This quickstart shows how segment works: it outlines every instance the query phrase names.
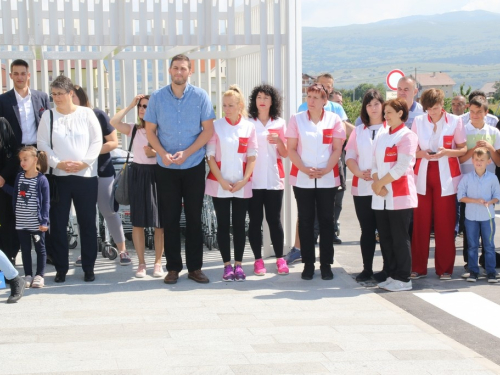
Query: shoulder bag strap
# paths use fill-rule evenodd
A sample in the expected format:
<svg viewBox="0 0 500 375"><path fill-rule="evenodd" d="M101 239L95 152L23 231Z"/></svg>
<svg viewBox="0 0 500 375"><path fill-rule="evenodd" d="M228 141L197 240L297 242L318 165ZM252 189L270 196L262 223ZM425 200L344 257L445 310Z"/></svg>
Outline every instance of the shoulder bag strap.
<svg viewBox="0 0 500 375"><path fill-rule="evenodd" d="M53 134L53 112L50 108L50 148L53 149L52 132ZM51 166L49 169L49 174L52 175L53 169Z"/></svg>
<svg viewBox="0 0 500 375"><path fill-rule="evenodd" d="M134 124L134 128L133 130L131 140L128 149L127 157L126 162L127 163L129 162L130 150L131 152L133 142L136 134L137 132L137 128Z"/></svg>

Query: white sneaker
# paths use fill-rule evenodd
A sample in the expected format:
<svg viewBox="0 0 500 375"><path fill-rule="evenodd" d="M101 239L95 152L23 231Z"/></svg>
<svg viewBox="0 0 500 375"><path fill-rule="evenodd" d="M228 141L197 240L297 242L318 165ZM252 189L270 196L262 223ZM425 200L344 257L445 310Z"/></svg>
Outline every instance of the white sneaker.
<svg viewBox="0 0 500 375"><path fill-rule="evenodd" d="M384 287L385 290L393 292L404 291L411 290L412 288L412 284L411 280L408 282L404 282L397 280L393 280L392 282Z"/></svg>
<svg viewBox="0 0 500 375"><path fill-rule="evenodd" d="M146 265L144 264L139 264L138 269L135 275L136 278L144 278L146 275Z"/></svg>
<svg viewBox="0 0 500 375"><path fill-rule="evenodd" d="M384 288L393 281L395 280L390 277L389 277L386 279L387 280L378 284L378 287L383 289Z"/></svg>
<svg viewBox="0 0 500 375"><path fill-rule="evenodd" d="M32 288L40 288L44 287L44 278L42 276L38 275L36 275L31 285Z"/></svg>
<svg viewBox="0 0 500 375"><path fill-rule="evenodd" d="M25 276L24 279L25 283L25 287L28 288L30 288L33 280L33 277L31 276Z"/></svg>

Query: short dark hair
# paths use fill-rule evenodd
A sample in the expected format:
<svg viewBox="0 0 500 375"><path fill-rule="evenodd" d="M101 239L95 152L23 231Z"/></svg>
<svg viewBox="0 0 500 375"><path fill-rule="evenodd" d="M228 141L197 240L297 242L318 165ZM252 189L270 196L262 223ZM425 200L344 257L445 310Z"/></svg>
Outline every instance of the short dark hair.
<svg viewBox="0 0 500 375"><path fill-rule="evenodd" d="M406 100L405 100L401 98L397 98L388 101L383 104L383 108L382 110L384 113L386 106L390 106L397 112L402 111L403 113L401 117L401 121L403 122L407 122L409 112L408 107Z"/></svg>
<svg viewBox="0 0 500 375"><path fill-rule="evenodd" d="M323 77L328 79L332 79L334 82L334 79L332 75L333 74L327 73L323 73L316 77L316 81L317 83L319 79Z"/></svg>
<svg viewBox="0 0 500 375"><path fill-rule="evenodd" d="M343 97L342 93L339 91L334 91L333 90L332 95L337 95Z"/></svg>
<svg viewBox="0 0 500 375"><path fill-rule="evenodd" d="M440 89L431 88L424 91L421 96L420 101L422 105L424 111L426 111L430 108L431 108L437 104L444 104L444 100L445 96L444 91Z"/></svg>
<svg viewBox="0 0 500 375"><path fill-rule="evenodd" d="M474 90L469 94L468 99L469 103L471 102L473 98L477 96L481 96L485 98L486 98L486 95L484 91L478 90Z"/></svg>
<svg viewBox="0 0 500 375"><path fill-rule="evenodd" d="M488 112L489 106L489 104L487 100L478 95L478 96L473 97L470 101L469 104L471 106L473 105L481 108L487 112Z"/></svg>
<svg viewBox="0 0 500 375"><path fill-rule="evenodd" d="M328 99L329 94L324 86L318 83L315 83L313 84L307 88L307 93L312 92L318 93L320 94L322 99Z"/></svg>
<svg viewBox="0 0 500 375"><path fill-rule="evenodd" d="M488 159L491 159L491 154L489 150L484 147L479 147L475 149L473 154L479 157L483 155L487 155Z"/></svg>
<svg viewBox="0 0 500 375"><path fill-rule="evenodd" d="M87 95L85 91L82 87L78 85L74 85L74 92L77 97L78 97L80 104L80 106L84 106L87 107L92 108Z"/></svg>
<svg viewBox="0 0 500 375"><path fill-rule="evenodd" d="M378 100L382 105L384 104L384 100L381 94L378 90L374 89L369 89L365 94L363 100L360 115L363 125L364 123L367 127L370 123L370 118L367 111L366 106L374 99ZM381 118L381 124L383 121L383 113L382 111Z"/></svg>
<svg viewBox="0 0 500 375"><path fill-rule="evenodd" d="M185 55L183 54L179 54L172 57L170 64L170 68L171 68L174 62L177 61L185 61L188 63L188 67L190 71L191 69L191 62L189 58Z"/></svg>
<svg viewBox="0 0 500 375"><path fill-rule="evenodd" d="M29 70L29 65L25 60L19 59L15 59L10 65L10 69L12 72L12 68L15 66L22 66L26 67L27 70Z"/></svg>
<svg viewBox="0 0 500 375"><path fill-rule="evenodd" d="M270 85L266 84L261 85L257 86L253 89L249 98L249 106L248 111L251 118L256 119L258 116L258 109L256 104L256 100L259 93L262 93L266 95L271 97L271 106L269 112L270 117L274 120L281 116L282 110L282 98L280 94L276 88Z"/></svg>
<svg viewBox="0 0 500 375"><path fill-rule="evenodd" d="M50 84L50 88L53 89L61 89L68 93L75 90L72 81L67 77L61 74Z"/></svg>

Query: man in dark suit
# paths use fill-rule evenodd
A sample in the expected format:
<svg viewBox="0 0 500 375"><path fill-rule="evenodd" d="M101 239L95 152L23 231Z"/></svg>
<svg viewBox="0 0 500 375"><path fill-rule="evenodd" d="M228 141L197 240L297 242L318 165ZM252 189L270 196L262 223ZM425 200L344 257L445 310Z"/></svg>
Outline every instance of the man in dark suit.
<svg viewBox="0 0 500 375"><path fill-rule="evenodd" d="M0 96L0 117L4 117L9 122L18 146L32 145L36 147L37 139L37 130L40 119L44 111L50 108L50 102L47 94L36 90L30 90L29 85L30 74L28 62L21 60L16 60L11 63L9 76L13 80L14 88ZM0 247L13 263L17 254L19 247L17 236L12 234L15 232L15 219L12 210L11 197L7 195L0 189L0 221L2 224L0 227ZM11 168L2 168L0 171L0 188L6 183L13 184L17 172Z"/></svg>

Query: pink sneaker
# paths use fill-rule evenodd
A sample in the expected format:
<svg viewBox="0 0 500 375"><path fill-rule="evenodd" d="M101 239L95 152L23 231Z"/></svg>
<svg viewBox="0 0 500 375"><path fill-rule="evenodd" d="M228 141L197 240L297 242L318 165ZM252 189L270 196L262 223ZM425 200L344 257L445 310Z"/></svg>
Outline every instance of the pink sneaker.
<svg viewBox="0 0 500 375"><path fill-rule="evenodd" d="M262 258L257 260L254 263L254 274L258 276L264 276L266 273L266 269Z"/></svg>
<svg viewBox="0 0 500 375"><path fill-rule="evenodd" d="M289 268L288 268L286 260L283 258L278 258L276 262L278 274L282 275L286 275L289 274Z"/></svg>

